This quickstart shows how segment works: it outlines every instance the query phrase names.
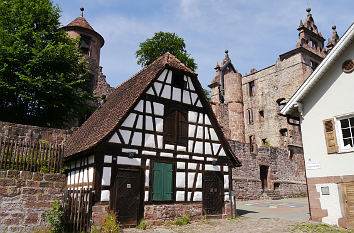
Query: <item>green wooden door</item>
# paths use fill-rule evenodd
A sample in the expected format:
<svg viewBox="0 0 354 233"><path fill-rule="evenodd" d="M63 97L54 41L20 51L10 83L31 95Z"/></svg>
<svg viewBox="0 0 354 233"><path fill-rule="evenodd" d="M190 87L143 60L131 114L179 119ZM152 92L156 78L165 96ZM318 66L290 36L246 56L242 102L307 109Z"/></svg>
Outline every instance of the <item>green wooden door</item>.
<svg viewBox="0 0 354 233"><path fill-rule="evenodd" d="M173 195L172 186L172 175L173 173L172 164L166 163L161 163L155 162L154 165L154 171L153 192L153 200L162 200L160 201L168 200L172 200L172 193Z"/></svg>

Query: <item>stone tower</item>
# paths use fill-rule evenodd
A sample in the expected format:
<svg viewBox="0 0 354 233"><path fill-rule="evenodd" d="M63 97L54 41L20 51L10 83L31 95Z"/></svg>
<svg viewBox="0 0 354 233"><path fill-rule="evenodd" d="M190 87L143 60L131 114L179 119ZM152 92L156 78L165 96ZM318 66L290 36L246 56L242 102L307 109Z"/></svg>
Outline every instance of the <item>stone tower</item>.
<svg viewBox="0 0 354 233"><path fill-rule="evenodd" d="M209 86L211 89L211 101L213 110L216 114L217 118L221 124L223 131L227 138L241 142L245 142L245 137L243 113L242 79L242 75L234 68L228 55L228 51L226 49L225 53L225 57L222 62L220 67L218 63L216 67L215 66L216 75L212 82Z"/></svg>
<svg viewBox="0 0 354 233"><path fill-rule="evenodd" d="M80 37L80 41L79 45L80 51L82 56L87 59L89 67L89 75L91 79L91 86L90 90L96 97L100 97L105 98L110 94L112 89L106 81L106 76L102 72L102 67L99 66L100 60L100 55L101 49L104 44L104 38L98 33L93 29L83 16L84 8L80 8L82 14L67 25L62 28L64 30L68 33L69 37L74 38Z"/></svg>

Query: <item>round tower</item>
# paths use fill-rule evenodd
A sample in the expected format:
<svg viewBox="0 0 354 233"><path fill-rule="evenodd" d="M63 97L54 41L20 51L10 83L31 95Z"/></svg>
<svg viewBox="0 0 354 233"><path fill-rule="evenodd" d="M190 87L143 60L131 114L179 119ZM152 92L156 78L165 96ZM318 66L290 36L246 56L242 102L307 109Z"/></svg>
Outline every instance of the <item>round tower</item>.
<svg viewBox="0 0 354 233"><path fill-rule="evenodd" d="M101 48L104 44L104 38L98 33L93 29L83 16L84 8L80 8L81 12L81 16L78 17L71 22L67 25L61 28L67 32L70 38L75 38L80 37L80 41L79 45L80 51L83 57L87 58L89 65L89 73L91 80L91 92L93 93L97 86L99 73L100 52Z"/></svg>

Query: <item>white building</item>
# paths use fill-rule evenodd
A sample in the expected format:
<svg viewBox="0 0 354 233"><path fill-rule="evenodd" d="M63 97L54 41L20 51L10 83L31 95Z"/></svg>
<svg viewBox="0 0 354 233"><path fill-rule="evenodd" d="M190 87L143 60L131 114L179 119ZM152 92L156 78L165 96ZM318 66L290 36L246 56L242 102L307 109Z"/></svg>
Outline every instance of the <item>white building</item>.
<svg viewBox="0 0 354 233"><path fill-rule="evenodd" d="M318 67L292 97L280 113L291 117L299 117L301 125L305 160L311 218L312 220L350 228L354 228L354 101L354 43L354 25L353 23L340 40Z"/></svg>

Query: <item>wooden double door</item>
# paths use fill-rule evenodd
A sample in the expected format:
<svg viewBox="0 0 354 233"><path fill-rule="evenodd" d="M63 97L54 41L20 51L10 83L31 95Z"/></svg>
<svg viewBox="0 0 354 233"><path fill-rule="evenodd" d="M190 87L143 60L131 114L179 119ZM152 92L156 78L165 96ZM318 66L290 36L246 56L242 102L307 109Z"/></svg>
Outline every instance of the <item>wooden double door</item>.
<svg viewBox="0 0 354 233"><path fill-rule="evenodd" d="M354 229L354 182L349 182L351 183L343 183L341 184L342 194L344 205L346 219L347 227L351 229Z"/></svg>
<svg viewBox="0 0 354 233"><path fill-rule="evenodd" d="M119 168L116 170L116 174L112 190L112 195L110 204L110 208L116 212L118 216L118 220L124 225L137 225L139 220L142 216L142 183L142 173L140 168Z"/></svg>
<svg viewBox="0 0 354 233"><path fill-rule="evenodd" d="M219 172L215 171L206 171L203 175L203 214L206 215L221 215L222 213L223 208L224 204L223 179L223 175Z"/></svg>

